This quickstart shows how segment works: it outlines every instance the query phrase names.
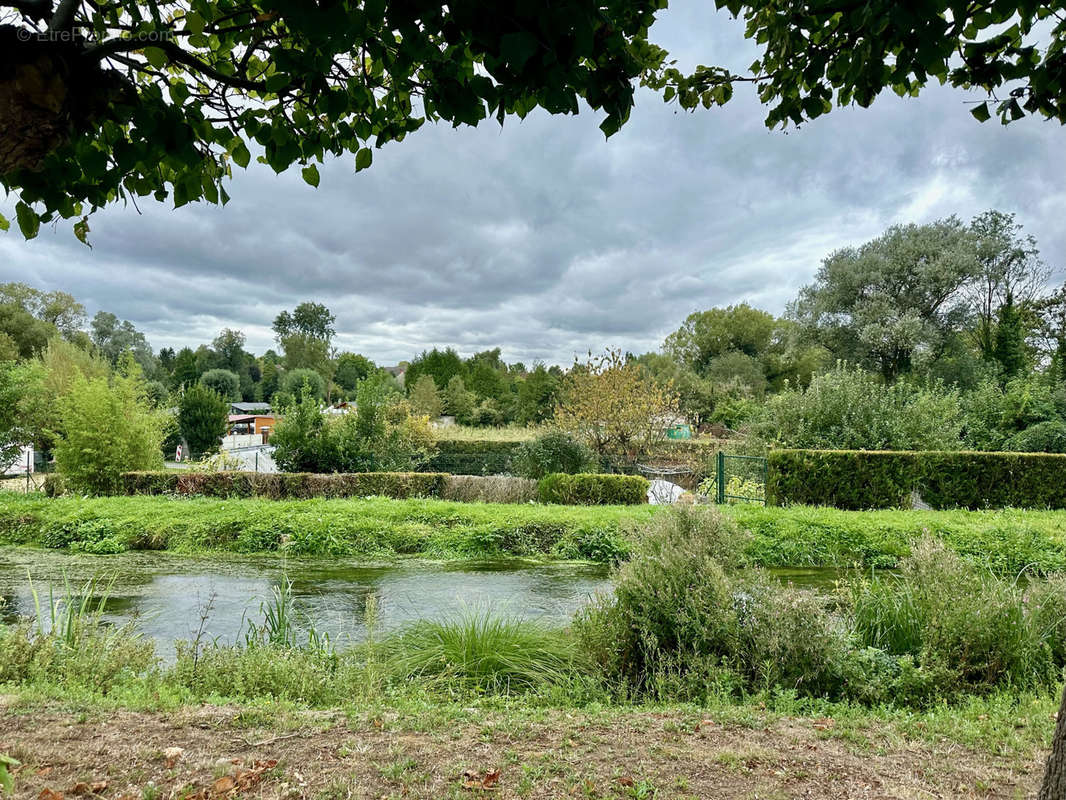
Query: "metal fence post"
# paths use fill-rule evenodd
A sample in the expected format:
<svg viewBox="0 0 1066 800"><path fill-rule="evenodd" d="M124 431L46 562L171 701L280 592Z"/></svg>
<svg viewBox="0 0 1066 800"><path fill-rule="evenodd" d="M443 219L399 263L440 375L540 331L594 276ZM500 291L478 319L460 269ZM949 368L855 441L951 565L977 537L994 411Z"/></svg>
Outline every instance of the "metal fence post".
<svg viewBox="0 0 1066 800"><path fill-rule="evenodd" d="M27 450L26 455L26 493L28 494L30 491L30 485L31 481L30 477L31 465L31 455L29 450Z"/></svg>
<svg viewBox="0 0 1066 800"><path fill-rule="evenodd" d="M720 449L717 453L717 475L716 479L717 489L717 504L725 504L725 453Z"/></svg>

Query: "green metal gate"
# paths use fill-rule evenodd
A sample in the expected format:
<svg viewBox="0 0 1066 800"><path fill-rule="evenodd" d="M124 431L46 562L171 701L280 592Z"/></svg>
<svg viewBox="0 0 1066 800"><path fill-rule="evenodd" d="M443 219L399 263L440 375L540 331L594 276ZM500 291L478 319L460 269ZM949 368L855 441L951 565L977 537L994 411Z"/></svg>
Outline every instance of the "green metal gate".
<svg viewBox="0 0 1066 800"><path fill-rule="evenodd" d="M767 477L768 462L765 457L726 454L720 450L717 454L716 469L716 503L723 504L730 502L745 502L765 504L765 493Z"/></svg>

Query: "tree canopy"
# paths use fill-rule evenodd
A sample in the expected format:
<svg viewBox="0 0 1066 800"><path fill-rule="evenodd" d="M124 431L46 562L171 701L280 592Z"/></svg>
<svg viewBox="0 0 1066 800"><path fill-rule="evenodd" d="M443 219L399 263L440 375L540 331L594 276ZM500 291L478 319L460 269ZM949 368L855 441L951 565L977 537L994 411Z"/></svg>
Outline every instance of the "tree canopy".
<svg viewBox="0 0 1066 800"><path fill-rule="evenodd" d="M578 112L581 101L603 114L601 127L608 136L627 122L639 82L688 109L726 103L738 84L752 84L768 107L767 125L797 124L828 112L835 105L868 105L885 89L912 96L931 80L986 91L993 99L971 110L982 121L997 113L1005 123L1032 113L1066 122L1066 50L1061 46L1066 23L1057 4L981 0L902 5L885 0L854 5L716 0L716 6L746 21L745 35L760 47L760 58L741 74L722 66L702 66L686 75L648 35L666 0L560 0L549 5L510 0L434 4L376 0L253 0L178 0L91 2L84 0L0 0L0 185L17 195L16 217L23 236L35 237L43 221L80 218L73 230L84 241L88 233L87 213L110 204L150 196L158 200L228 202L224 180L254 157L278 172L298 164L305 182L319 185L318 164L330 156L352 155L357 171L371 166L374 148L402 140L429 120L471 126L490 118L523 117L538 107L554 114Z"/></svg>

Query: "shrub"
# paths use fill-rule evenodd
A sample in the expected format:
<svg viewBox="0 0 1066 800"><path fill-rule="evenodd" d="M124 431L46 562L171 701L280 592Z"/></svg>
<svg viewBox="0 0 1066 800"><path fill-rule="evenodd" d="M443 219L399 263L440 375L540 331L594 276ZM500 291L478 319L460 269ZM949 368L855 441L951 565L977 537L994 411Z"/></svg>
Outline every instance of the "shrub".
<svg viewBox="0 0 1066 800"><path fill-rule="evenodd" d="M923 388L904 383L888 385L872 374L842 365L813 379L807 389L795 389L782 392L768 399L765 417L754 427L763 438L788 448L824 448L886 450L948 449L960 446L961 412L957 395L939 387Z"/></svg>
<svg viewBox="0 0 1066 800"><path fill-rule="evenodd" d="M104 494L120 490L122 472L160 468L163 464L161 446L173 421L169 414L151 407L147 400L143 382L136 367L129 367L130 375L117 374L109 382L107 378L86 379L77 375L68 394L59 399L62 436L55 448L56 463L67 490L81 493Z"/></svg>
<svg viewBox="0 0 1066 800"><path fill-rule="evenodd" d="M444 479L440 497L444 500L464 502L507 503L523 503L537 501L537 482L529 479L505 476L448 475Z"/></svg>
<svg viewBox="0 0 1066 800"><path fill-rule="evenodd" d="M533 440L522 443L515 453L512 464L514 471L522 477L538 480L551 473L577 474L588 471L595 466L595 456L586 446L563 431L547 431Z"/></svg>
<svg viewBox="0 0 1066 800"><path fill-rule="evenodd" d="M448 476L438 473L345 473L333 474L295 473L277 474L246 472L130 472L122 476L125 494L174 494L219 497L261 497L271 499L339 498L381 496L397 499L440 496Z"/></svg>
<svg viewBox="0 0 1066 800"><path fill-rule="evenodd" d="M412 416L405 400L392 396L381 379L373 378L362 381L357 390L357 411L339 416L322 415L318 402L310 392L304 392L299 402L287 408L271 437L276 464L285 472L362 472L411 470L422 464L434 450L433 437L426 418Z"/></svg>
<svg viewBox="0 0 1066 800"><path fill-rule="evenodd" d="M1066 508L1066 456L1057 454L950 452L940 451L912 452L779 450L770 452L766 493L768 504L828 505L846 509L909 507L912 491L933 508Z"/></svg>
<svg viewBox="0 0 1066 800"><path fill-rule="evenodd" d="M1006 449L1015 452L1038 453L1066 453L1066 424L1058 420L1052 420L1038 423L1012 436L1006 443Z"/></svg>
<svg viewBox="0 0 1066 800"><path fill-rule="evenodd" d="M1019 688L1047 687L1057 681L1063 663L1063 618L1059 615L1066 607L1063 581L1037 582L1031 591L1037 602L1029 603L1018 581L997 578L946 549L941 543L927 538L918 544L911 555L902 560L898 573L857 581L852 587L855 628L861 643L912 661L922 679L916 683L924 694L909 699L918 703L962 690L988 691L1006 683Z"/></svg>
<svg viewBox="0 0 1066 800"><path fill-rule="evenodd" d="M560 473L544 476L538 483L538 495L541 502L570 505L633 505L647 503L648 481L641 476L588 474L569 475Z"/></svg>
<svg viewBox="0 0 1066 800"><path fill-rule="evenodd" d="M716 687L749 688L777 685L815 694L838 692L846 640L827 611L825 600L811 593L782 587L763 577L742 572L746 536L732 521L710 508L676 508L657 516L639 544L633 559L618 572L613 595L601 598L579 614L574 625L581 640L609 681L621 680L635 692L700 701Z"/></svg>

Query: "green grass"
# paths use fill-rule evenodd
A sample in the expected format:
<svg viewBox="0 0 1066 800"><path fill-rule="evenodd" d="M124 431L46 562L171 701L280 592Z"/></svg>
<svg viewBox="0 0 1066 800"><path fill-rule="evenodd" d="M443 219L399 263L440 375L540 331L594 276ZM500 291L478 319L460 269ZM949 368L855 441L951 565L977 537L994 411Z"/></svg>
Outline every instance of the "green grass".
<svg viewBox="0 0 1066 800"><path fill-rule="evenodd" d="M410 554L437 558L512 555L610 561L625 557L629 544L623 533L624 521L646 519L656 511L650 507L581 507L464 503L429 500L366 499L279 501L272 500L153 497L48 498L38 495L23 496L0 493L0 544L30 544L102 553L136 549L166 549L181 552L221 550L246 553L282 550L297 556L351 555L381 558Z"/></svg>
<svg viewBox="0 0 1066 800"><path fill-rule="evenodd" d="M985 562L997 573L1013 575L1027 568L1043 572L1066 571L1066 512L1006 509L998 511L922 511L902 510L846 511L822 507L797 506L780 508L751 505L728 506L726 512L754 535L748 553L755 563L765 566L895 566L899 558L908 554L913 543L924 535L932 535L960 554Z"/></svg>
<svg viewBox="0 0 1066 800"><path fill-rule="evenodd" d="M297 556L345 555L389 558L402 554L435 558L462 558L516 555L610 562L627 556L637 528L661 511L653 506L589 507L464 503L429 500L368 499L283 501L275 500L150 497L56 498L0 492L0 544L28 544L105 553L133 549L166 549L181 552L228 551L250 553L283 550ZM842 511L830 508L735 505L724 511L753 534L748 550L749 559L761 566L804 567L894 566L924 534L936 536L958 553L987 563L997 574L1014 575L1026 568L1042 572L1066 571L1066 511Z"/></svg>
<svg viewBox="0 0 1066 800"><path fill-rule="evenodd" d="M510 693L570 684L589 667L580 656L574 641L560 631L533 620L494 615L486 611L471 610L445 621L420 621L384 644L388 669L395 679L417 679L432 685L459 685L481 692Z"/></svg>

